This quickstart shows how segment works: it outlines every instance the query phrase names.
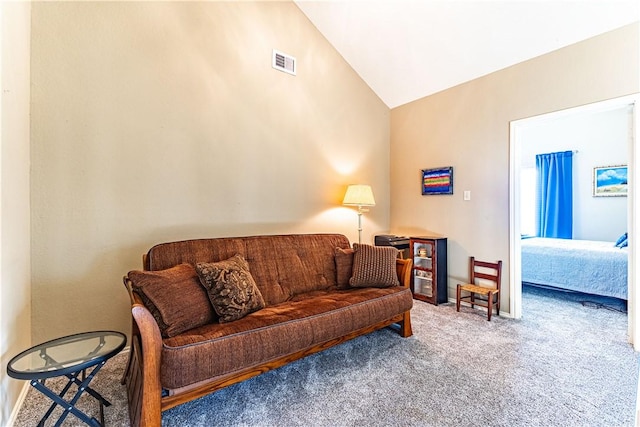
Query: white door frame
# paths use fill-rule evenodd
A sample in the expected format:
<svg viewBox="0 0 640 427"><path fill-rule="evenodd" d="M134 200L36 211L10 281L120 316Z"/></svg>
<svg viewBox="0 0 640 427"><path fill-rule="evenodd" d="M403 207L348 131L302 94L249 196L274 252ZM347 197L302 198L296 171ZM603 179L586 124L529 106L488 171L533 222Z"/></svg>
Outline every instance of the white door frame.
<svg viewBox="0 0 640 427"><path fill-rule="evenodd" d="M628 334L629 342L633 344L636 351L640 351L640 320L635 308L640 307L640 293L636 293L636 268L640 261L636 241L639 234L635 230L640 230L638 222L640 211L640 196L636 196L636 189L640 188L640 174L635 173L636 165L640 165L640 150L636 148L640 126L640 121L637 106L640 101L640 93L628 96L622 97L510 122L510 174L509 178L510 194L509 200L510 242L510 268L509 277L510 295L509 308L511 316L518 319L522 316L521 255L520 222L520 174L521 140L520 136L527 126L568 115L578 113L602 111L628 105L632 107L632 120L631 142L628 148L629 159L628 168L629 190L627 207L628 211L628 231L631 237L628 249L629 254L628 273Z"/></svg>

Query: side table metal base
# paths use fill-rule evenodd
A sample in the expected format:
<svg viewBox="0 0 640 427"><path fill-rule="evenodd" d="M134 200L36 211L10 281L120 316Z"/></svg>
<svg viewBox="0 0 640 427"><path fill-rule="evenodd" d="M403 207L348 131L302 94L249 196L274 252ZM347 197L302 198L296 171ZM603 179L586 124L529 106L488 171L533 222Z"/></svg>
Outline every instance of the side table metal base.
<svg viewBox="0 0 640 427"><path fill-rule="evenodd" d="M36 345L25 350L12 358L7 365L7 374L12 378L29 381L31 386L53 401L38 426L43 426L47 419L51 416L58 405L62 408L62 413L54 426L60 427L68 415L72 414L86 424L93 427L104 427L104 407L112 404L89 386L91 381L108 360L120 352L126 344L126 335L117 331L92 331L65 336ZM90 417L76 407L81 395L86 392L97 400L100 406L100 422L94 417ZM65 377L69 380L59 394L45 385L46 380L55 377ZM65 396L75 384L78 389L70 400L65 400Z"/></svg>
<svg viewBox="0 0 640 427"><path fill-rule="evenodd" d="M86 369L71 373L65 374L69 381L58 395L52 390L45 386L45 380L31 380L30 384L54 402L40 421L37 427L42 427L58 405L65 409L54 426L59 427L70 412L89 426L100 427L104 426L104 406L111 406L111 403L88 385L100 369L105 365L106 361L103 361L94 367L88 376L86 374ZM100 405L100 421L92 417L89 417L75 406L81 396L84 392L88 393L98 401ZM78 389L72 399L68 401L63 399L73 384L77 385Z"/></svg>

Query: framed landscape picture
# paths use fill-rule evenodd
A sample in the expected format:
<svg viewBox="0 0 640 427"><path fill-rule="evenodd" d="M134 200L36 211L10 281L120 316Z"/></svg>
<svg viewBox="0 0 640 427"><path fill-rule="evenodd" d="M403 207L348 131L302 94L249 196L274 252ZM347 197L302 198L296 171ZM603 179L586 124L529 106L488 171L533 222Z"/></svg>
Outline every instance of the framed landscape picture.
<svg viewBox="0 0 640 427"><path fill-rule="evenodd" d="M600 197L627 196L627 165L621 165L619 166L611 166L595 167L593 177L593 196Z"/></svg>
<svg viewBox="0 0 640 427"><path fill-rule="evenodd" d="M422 195L453 194L453 167L444 167L440 168L426 169L422 170Z"/></svg>

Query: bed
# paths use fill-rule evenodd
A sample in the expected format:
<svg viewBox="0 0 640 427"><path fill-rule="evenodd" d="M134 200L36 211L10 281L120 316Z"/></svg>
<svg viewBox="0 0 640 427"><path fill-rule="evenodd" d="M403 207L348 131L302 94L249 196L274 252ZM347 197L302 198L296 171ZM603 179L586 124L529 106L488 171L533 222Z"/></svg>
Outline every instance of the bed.
<svg viewBox="0 0 640 427"><path fill-rule="evenodd" d="M565 289L591 294L627 300L627 263L628 255L627 248L616 247L614 242L544 238L534 238L522 239L522 282Z"/></svg>

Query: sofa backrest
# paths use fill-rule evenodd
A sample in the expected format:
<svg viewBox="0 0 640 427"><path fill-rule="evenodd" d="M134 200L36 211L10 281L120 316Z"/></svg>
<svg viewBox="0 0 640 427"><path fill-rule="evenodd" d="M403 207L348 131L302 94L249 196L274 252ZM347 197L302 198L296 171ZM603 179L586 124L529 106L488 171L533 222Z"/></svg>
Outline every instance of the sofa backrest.
<svg viewBox="0 0 640 427"><path fill-rule="evenodd" d="M152 247L144 257L144 270L163 270L185 262L194 265L200 262L215 262L225 260L237 254L241 255L247 260L251 273L267 305L273 305L283 302L296 295L310 291L327 289L336 285L335 248L349 248L349 240L342 234L294 234L284 235L201 239L164 243Z"/></svg>

